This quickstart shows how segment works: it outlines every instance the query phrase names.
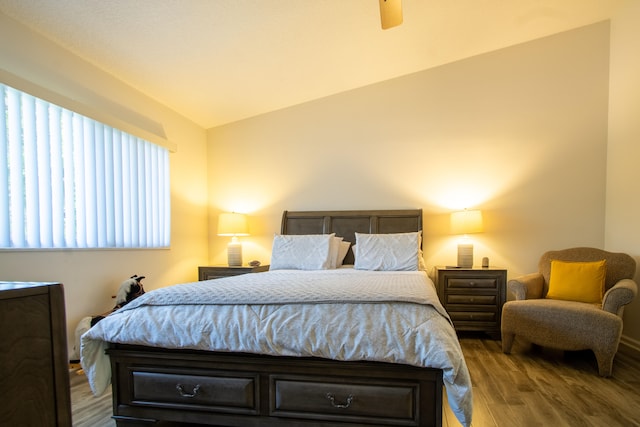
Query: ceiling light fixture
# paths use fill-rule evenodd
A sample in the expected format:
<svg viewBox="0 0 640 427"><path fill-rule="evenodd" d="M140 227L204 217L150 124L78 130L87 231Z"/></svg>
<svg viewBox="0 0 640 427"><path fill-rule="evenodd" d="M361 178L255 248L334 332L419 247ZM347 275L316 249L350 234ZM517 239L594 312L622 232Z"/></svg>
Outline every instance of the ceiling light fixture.
<svg viewBox="0 0 640 427"><path fill-rule="evenodd" d="M402 4L402 0L379 0L380 12L382 29L386 29L394 27L399 25L403 23Z"/></svg>

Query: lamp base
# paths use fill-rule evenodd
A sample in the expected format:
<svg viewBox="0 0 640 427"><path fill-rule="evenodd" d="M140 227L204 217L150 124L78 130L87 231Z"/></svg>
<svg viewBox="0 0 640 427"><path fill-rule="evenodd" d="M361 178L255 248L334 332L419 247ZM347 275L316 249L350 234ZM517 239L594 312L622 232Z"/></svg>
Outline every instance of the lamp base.
<svg viewBox="0 0 640 427"><path fill-rule="evenodd" d="M473 266L473 244L458 244L458 254L457 263L458 267L469 268Z"/></svg>
<svg viewBox="0 0 640 427"><path fill-rule="evenodd" d="M231 267L237 267L242 266L242 244L236 240L232 240L232 241L228 243L227 247L228 257L228 265Z"/></svg>

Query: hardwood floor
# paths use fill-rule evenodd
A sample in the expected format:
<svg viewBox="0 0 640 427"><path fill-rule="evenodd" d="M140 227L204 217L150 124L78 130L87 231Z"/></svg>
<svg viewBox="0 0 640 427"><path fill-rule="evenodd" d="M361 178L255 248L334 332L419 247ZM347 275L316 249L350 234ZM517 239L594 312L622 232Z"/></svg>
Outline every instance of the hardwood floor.
<svg viewBox="0 0 640 427"><path fill-rule="evenodd" d="M511 355L502 354L500 341L461 337L460 341L472 379L474 398L473 427L512 426L524 427L545 426L600 426L615 427L640 426L640 360L621 352L615 358L612 378L598 377L596 361L592 352L563 352L526 345L517 339ZM442 424L448 427L460 426L445 405L444 412L446 419Z"/></svg>
<svg viewBox="0 0 640 427"><path fill-rule="evenodd" d="M117 424L111 419L112 411L112 397L110 389L102 395L98 397L94 397L91 391L86 377L82 372L78 370L79 366L73 366L70 370L71 399L72 403L72 417L73 427L113 427Z"/></svg>
<svg viewBox="0 0 640 427"><path fill-rule="evenodd" d="M640 360L620 351L614 360L613 378L602 378L597 375L595 358L591 352L562 352L525 345L517 339L511 355L502 354L500 341L476 336L461 336L460 341L472 379L474 396L474 408L473 427L515 427L554 426L587 427L594 426L619 427L640 426ZM111 418L111 392L106 393L98 398L92 396L85 377L72 371L71 376L73 427L112 427L116 424ZM453 427L460 426L445 401L443 412L443 427Z"/></svg>

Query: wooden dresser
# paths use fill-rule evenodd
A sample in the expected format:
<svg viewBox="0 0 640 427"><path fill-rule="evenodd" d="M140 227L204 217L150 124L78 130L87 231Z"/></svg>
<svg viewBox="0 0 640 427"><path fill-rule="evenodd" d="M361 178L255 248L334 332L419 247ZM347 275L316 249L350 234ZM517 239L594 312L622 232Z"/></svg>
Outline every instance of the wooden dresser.
<svg viewBox="0 0 640 427"><path fill-rule="evenodd" d="M435 267L435 280L439 297L441 302L453 321L456 331L482 331L499 340L501 332L501 312L505 299L507 270L493 267L485 268L467 268Z"/></svg>
<svg viewBox="0 0 640 427"><path fill-rule="evenodd" d="M0 282L0 424L8 426L33 426L44 427L51 426L68 427L72 426L68 364L64 296L62 283Z"/></svg>

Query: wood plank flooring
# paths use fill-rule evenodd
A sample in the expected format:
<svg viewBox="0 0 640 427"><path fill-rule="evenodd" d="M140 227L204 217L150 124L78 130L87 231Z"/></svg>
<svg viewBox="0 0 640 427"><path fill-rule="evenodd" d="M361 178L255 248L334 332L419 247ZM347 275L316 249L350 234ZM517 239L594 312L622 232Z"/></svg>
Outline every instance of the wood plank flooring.
<svg viewBox="0 0 640 427"><path fill-rule="evenodd" d="M72 409L72 417L73 427L113 427L117 424L111 419L112 411L112 397L110 389L102 395L94 398L85 375L75 365L74 369L70 369L70 378Z"/></svg>
<svg viewBox="0 0 640 427"><path fill-rule="evenodd" d="M501 343L481 336L461 336L460 341L472 379L474 398L473 427L535 427L540 426L601 427L621 427L640 426L640 360L629 354L619 352L614 362L613 378L598 377L595 358L591 352L562 352L530 346L516 340L511 356L501 352ZM114 427L115 423L111 418L111 393L107 392L98 398L91 395L85 376L70 372L73 427ZM443 411L443 427L453 427L460 426L445 400Z"/></svg>

